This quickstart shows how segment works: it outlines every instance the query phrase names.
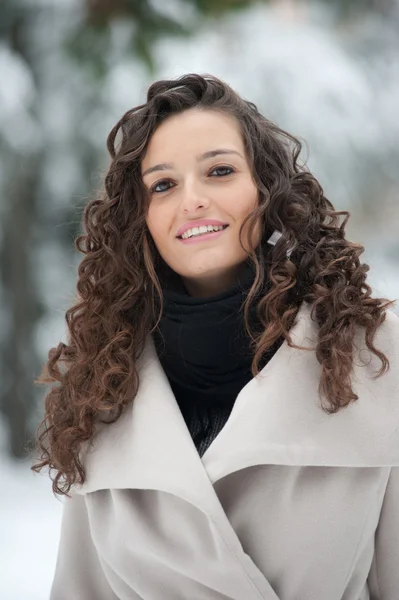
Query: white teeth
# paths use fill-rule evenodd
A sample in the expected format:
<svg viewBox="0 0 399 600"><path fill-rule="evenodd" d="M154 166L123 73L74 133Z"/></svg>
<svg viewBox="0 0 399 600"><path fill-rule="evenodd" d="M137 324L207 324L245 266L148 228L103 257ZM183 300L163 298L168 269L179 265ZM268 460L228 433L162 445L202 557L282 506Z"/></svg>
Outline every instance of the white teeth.
<svg viewBox="0 0 399 600"><path fill-rule="evenodd" d="M200 235L210 232L218 231L223 229L223 226L209 225L205 226L195 227L191 229L186 230L181 237L185 239L189 238L193 236Z"/></svg>

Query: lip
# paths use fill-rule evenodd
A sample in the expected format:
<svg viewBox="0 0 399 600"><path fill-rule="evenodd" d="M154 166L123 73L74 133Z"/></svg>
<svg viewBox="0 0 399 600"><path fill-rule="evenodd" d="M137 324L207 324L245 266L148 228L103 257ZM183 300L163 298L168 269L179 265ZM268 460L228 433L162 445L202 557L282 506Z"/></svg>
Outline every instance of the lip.
<svg viewBox="0 0 399 600"><path fill-rule="evenodd" d="M194 236L186 239L178 238L177 237L178 241L184 244L191 244L198 243L202 242L203 243L207 241L211 241L221 236L225 232L228 227L227 225L224 229L217 231L211 232L198 236Z"/></svg>
<svg viewBox="0 0 399 600"><path fill-rule="evenodd" d="M212 219L199 219L201 220L191 221L187 222L179 228L176 234L176 237L179 238L183 235L184 232L195 227L206 226L210 225L219 226L224 226L229 225L218 220Z"/></svg>

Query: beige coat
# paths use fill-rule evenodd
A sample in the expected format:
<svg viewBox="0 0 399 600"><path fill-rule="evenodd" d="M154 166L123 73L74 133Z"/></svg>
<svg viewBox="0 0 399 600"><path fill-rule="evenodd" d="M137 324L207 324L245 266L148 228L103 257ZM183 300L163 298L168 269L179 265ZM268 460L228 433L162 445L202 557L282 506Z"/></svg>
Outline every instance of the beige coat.
<svg viewBox="0 0 399 600"><path fill-rule="evenodd" d="M285 342L257 378L252 379L239 393L228 423L200 459L150 339L140 362L141 382L139 393L121 418L113 425L102 428L92 450L86 457L87 481L66 500L57 565L50 600L399 600L399 320L391 311L379 332L375 343L390 357L391 371L377 380L370 378L381 363L365 349L356 358L353 385L360 400L332 416L322 412L317 391L321 370L314 353L289 348ZM307 345L316 339L317 327L310 318L309 305L303 304L291 334L298 344Z"/></svg>

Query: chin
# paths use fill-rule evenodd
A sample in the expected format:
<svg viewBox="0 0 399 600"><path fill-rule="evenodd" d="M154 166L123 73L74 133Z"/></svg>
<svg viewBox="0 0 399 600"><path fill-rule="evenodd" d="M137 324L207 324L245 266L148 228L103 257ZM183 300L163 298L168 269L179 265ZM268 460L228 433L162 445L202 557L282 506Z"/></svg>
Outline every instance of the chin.
<svg viewBox="0 0 399 600"><path fill-rule="evenodd" d="M195 269L191 268L190 270L185 272L184 277L200 279L203 278L222 276L231 270L235 268L235 265L220 263L215 261L210 265L202 265Z"/></svg>

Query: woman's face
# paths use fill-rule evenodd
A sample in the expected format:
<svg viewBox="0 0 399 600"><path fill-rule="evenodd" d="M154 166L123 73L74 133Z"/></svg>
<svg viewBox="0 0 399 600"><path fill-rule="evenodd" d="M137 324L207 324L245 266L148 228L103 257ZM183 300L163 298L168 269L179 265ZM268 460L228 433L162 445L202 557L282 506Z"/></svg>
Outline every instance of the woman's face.
<svg viewBox="0 0 399 600"><path fill-rule="evenodd" d="M235 280L240 267L247 257L239 242L239 231L244 220L258 203L258 192L250 171L239 126L234 117L210 110L192 109L169 117L159 125L153 134L142 162L142 175L144 184L150 192L150 202L147 217L147 225L158 251L167 264L182 277L186 288L191 296L206 296L216 294L228 288ZM255 245L259 242L259 232L257 231Z"/></svg>

